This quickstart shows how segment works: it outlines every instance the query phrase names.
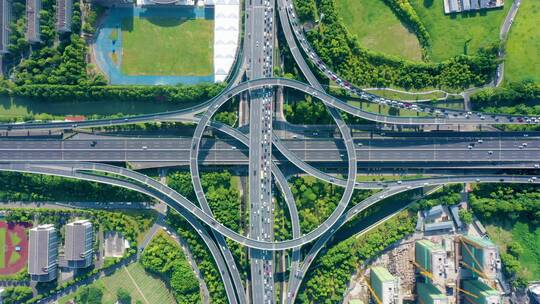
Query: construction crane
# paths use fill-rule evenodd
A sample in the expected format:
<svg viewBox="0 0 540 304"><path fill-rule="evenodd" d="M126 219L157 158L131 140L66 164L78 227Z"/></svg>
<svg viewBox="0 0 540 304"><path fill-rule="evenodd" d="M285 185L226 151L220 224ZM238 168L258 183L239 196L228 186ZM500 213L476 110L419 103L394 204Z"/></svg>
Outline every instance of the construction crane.
<svg viewBox="0 0 540 304"><path fill-rule="evenodd" d="M477 302L473 299L477 299L480 297L477 295L462 289L458 288L456 289L464 294L464 298L466 298L466 302L472 303L476 303Z"/></svg>
<svg viewBox="0 0 540 304"><path fill-rule="evenodd" d="M472 271L477 274L481 277L486 280L490 280L484 273L478 270L472 266L462 261L460 261L460 264L466 268Z"/></svg>
<svg viewBox="0 0 540 304"><path fill-rule="evenodd" d="M382 304L382 302L375 292L371 285L370 286L370 282L366 280L366 284L371 293L375 299L377 303L378 304Z"/></svg>
<svg viewBox="0 0 540 304"><path fill-rule="evenodd" d="M462 237L459 238L462 243L463 243L462 247L466 250L476 264L480 266L479 270L477 268L462 261L460 261L460 264L466 268L472 271L487 281L491 286L491 287L496 288L496 282L494 281L490 278L483 272L483 268L479 265L482 265L476 258L469 247L464 244L467 243L473 245L475 245L474 244Z"/></svg>
<svg viewBox="0 0 540 304"><path fill-rule="evenodd" d="M464 244L467 243L473 245L475 245L462 237L459 238L462 243L463 243L462 247L466 250L473 260L479 267L479 269L477 269L471 265L467 265L467 268L471 269L482 277L487 279L487 276L483 271L482 263L479 262L469 247ZM461 264L466 264L462 262L461 262Z"/></svg>
<svg viewBox="0 0 540 304"><path fill-rule="evenodd" d="M416 266L420 270L420 274L426 276L432 280L434 281L435 280L432 274L415 261L413 260L411 260L411 263Z"/></svg>
<svg viewBox="0 0 540 304"><path fill-rule="evenodd" d="M477 295L465 290L458 287L455 288L458 290L458 291L463 293L474 298L478 298L478 295Z"/></svg>

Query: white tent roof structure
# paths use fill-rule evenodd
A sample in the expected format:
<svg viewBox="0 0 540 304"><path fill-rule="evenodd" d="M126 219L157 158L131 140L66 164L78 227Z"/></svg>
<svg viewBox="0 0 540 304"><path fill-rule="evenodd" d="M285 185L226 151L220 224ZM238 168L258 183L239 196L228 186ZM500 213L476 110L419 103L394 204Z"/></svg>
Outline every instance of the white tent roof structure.
<svg viewBox="0 0 540 304"><path fill-rule="evenodd" d="M221 82L225 80L231 69L235 59L239 41L239 23L240 19L239 8L239 0L211 0L206 2L206 4L214 5L214 76L215 82Z"/></svg>

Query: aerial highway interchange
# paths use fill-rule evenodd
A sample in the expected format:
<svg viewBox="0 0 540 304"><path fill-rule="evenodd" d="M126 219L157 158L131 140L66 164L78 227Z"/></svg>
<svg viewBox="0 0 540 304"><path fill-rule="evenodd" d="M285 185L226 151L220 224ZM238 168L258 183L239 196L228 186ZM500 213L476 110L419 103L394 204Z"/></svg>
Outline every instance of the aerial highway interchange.
<svg viewBox="0 0 540 304"><path fill-rule="evenodd" d="M0 129L8 135L17 132L27 132L28 136L4 136L0 141L0 170L63 176L115 185L143 193L162 201L183 215L195 229L208 247L218 266L230 303L274 303L275 251L293 249L285 302L293 304L307 269L325 244L339 228L361 211L378 202L399 193L428 186L461 183L537 183L536 175L518 175L476 174L473 169L464 175L430 177L422 179L385 182L356 182L356 175L362 166L382 167L388 165L424 168L441 166L447 168L504 168L532 170L539 168L540 152L540 139L537 133L477 132L432 133L427 136L420 132L405 137L380 135L368 137L355 137L341 116L341 112L385 125L471 125L540 124L538 117L503 115L443 109L391 100L362 91L332 71L314 52L298 23L291 0L250 0L245 3L246 17L243 46L236 61L236 69L226 89L214 98L189 109L155 114L79 122L66 122L7 124L0 125ZM241 235L216 220L205 197L200 178L200 165L248 165L250 216L250 229L248 235ZM341 138L312 135L281 139L275 133L272 103L276 86L295 89L323 101L333 119ZM291 164L307 174L345 188L337 208L319 227L303 234L299 227L298 212L284 170ZM197 124L192 137L172 138L115 138L92 134L76 139L64 139L53 136L32 136L35 130L74 131L95 127L164 121L182 121ZM136 171L106 163L144 163L150 166L189 165L198 203L192 202L167 186ZM310 64L350 93L370 102L413 110L431 116L406 117L381 115L364 111L328 94L310 69ZM277 12L289 49L309 84L293 80L273 77L275 20ZM228 101L237 96L250 101L250 128L241 130L211 120L215 113ZM274 241L273 212L273 197L276 190L283 192L292 225L292 240ZM250 286L244 286L225 237L250 249ZM377 193L347 210L354 189L381 189ZM326 173L316 165L337 167L347 174L340 176ZM216 130L217 138L204 137L208 129ZM307 244L313 245L303 258L300 249ZM273 181L279 189L273 189Z"/></svg>

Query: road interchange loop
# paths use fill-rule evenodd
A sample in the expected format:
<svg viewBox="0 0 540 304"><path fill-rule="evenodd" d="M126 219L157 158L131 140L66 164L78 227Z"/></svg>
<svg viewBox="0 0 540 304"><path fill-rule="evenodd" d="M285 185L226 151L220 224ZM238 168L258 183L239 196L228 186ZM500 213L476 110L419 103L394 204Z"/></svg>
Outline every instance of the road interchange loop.
<svg viewBox="0 0 540 304"><path fill-rule="evenodd" d="M326 93L307 65L294 40L295 36L311 63L329 78L334 79L343 88L371 102L402 108L404 103L383 98L366 92L341 79L322 62L307 41L294 16L294 7L291 0L278 0L279 12L283 30L292 53L310 85L284 78L266 78L237 83L240 78L236 76L229 86L215 97L196 106L183 110L113 119L92 120L76 123L66 122L11 124L0 124L0 130L43 130L72 129L175 120L181 120L197 122L190 152L190 166L192 181L200 208L172 189L139 173L124 168L94 163L0 163L0 171L13 171L56 175L100 182L134 190L163 201L181 214L197 231L211 252L223 278L230 303L246 303L246 295L233 257L225 241L226 237L247 247L271 251L293 249L293 259L288 287L289 293L288 302L293 301L300 285L301 278L317 254L334 232L359 212L388 197L402 192L427 186L469 182L536 183L536 178L532 176L456 176L381 183L371 182L362 183L356 182L357 167L356 154L350 131L342 119L339 110L354 116L384 124L409 125L449 125L524 124L539 123L538 117L525 117L518 115L495 115L442 109L426 106L414 106L424 112L430 112L437 117L404 117L380 115L361 110ZM347 179L337 178L311 166L286 148L277 136L273 134L274 145L289 161L308 174L325 181L345 188L344 193L337 207L321 225L305 235L301 235L299 220L294 199L285 176L273 161L271 171L283 195L291 216L293 239L276 242L264 242L240 235L217 221L212 214L201 185L198 158L200 143L206 127L213 127L248 145L247 136L236 129L211 121L212 117L225 102L243 92L277 86L294 89L317 98L323 102L336 123L346 147L348 164ZM346 211L347 206L355 189L385 189ZM300 269L300 247L316 240ZM200 222L207 224L212 230L216 243ZM92 172L111 174L120 178L92 174ZM202 117L194 116L205 111Z"/></svg>

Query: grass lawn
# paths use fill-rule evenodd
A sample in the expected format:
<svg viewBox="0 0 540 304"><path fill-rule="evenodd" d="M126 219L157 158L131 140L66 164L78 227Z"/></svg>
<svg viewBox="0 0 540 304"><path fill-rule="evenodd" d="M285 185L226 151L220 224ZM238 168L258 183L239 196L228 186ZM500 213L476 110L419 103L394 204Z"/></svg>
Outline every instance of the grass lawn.
<svg viewBox="0 0 540 304"><path fill-rule="evenodd" d="M351 34L356 35L360 44L369 49L392 55L400 56L407 59L421 61L421 48L418 40L415 34L408 31L391 10L382 0L336 0L337 7L345 25Z"/></svg>
<svg viewBox="0 0 540 304"><path fill-rule="evenodd" d="M506 48L506 52L505 73L504 77L505 81L519 81L527 79L531 79L536 82L540 82L540 30L539 26L540 22L540 2L537 0L523 0L521 4L514 22L510 30Z"/></svg>
<svg viewBox="0 0 540 304"><path fill-rule="evenodd" d="M480 12L464 13L452 15L445 15L443 1L441 0L412 0L410 1L430 34L432 43L432 60L436 62L464 53L473 54L481 47L499 41L499 31L507 12L511 6L513 1L509 0L505 1L505 6L501 9L494 9Z"/></svg>
<svg viewBox="0 0 540 304"><path fill-rule="evenodd" d="M213 21L201 19L153 18L134 18L131 23L127 20L122 21L122 58L121 71L128 75L152 75L175 76L207 76L213 74Z"/></svg>
<svg viewBox="0 0 540 304"><path fill-rule="evenodd" d="M429 175L418 174L396 175L392 175L388 174L384 175L373 175L359 174L361 175L357 175L356 181L359 182L383 181L390 181L405 180L418 179L430 177Z"/></svg>
<svg viewBox="0 0 540 304"><path fill-rule="evenodd" d="M0 268L4 268L5 266L5 259L6 249L7 251L6 244L7 230L5 227L1 227L3 228L0 228Z"/></svg>
<svg viewBox="0 0 540 304"><path fill-rule="evenodd" d="M102 304L114 304L116 301L116 291L121 287L127 290L131 294L133 304L138 300L145 304L151 304L155 303L166 304L172 304L176 302L173 296L161 280L148 274L139 263L134 263L117 271L111 276L100 279L91 285L103 288L103 295ZM65 304L75 297L75 293L59 299L59 304Z"/></svg>
<svg viewBox="0 0 540 304"><path fill-rule="evenodd" d="M9 259L8 264L8 265L12 265L16 263L20 258L21 256L18 252L14 251L13 251Z"/></svg>
<svg viewBox="0 0 540 304"><path fill-rule="evenodd" d="M367 102L355 100L348 100L348 104L349 104L355 107L359 107L363 110L367 112L375 113L385 115L395 116L412 117L426 117L430 114L423 112L419 112L411 110L398 108L394 108L386 105L381 105L370 102Z"/></svg>
<svg viewBox="0 0 540 304"><path fill-rule="evenodd" d="M16 246L20 244L22 240L17 233L9 231L10 235L11 243L13 246Z"/></svg>
<svg viewBox="0 0 540 304"><path fill-rule="evenodd" d="M423 100L436 99L445 97L445 94L442 92L434 92L426 94L415 94L411 92L410 94L399 92L384 90L370 90L369 92L385 98L400 100Z"/></svg>
<svg viewBox="0 0 540 304"><path fill-rule="evenodd" d="M518 242L523 248L523 254L519 257L519 262L524 270L524 277L530 280L540 280L540 227L532 227L527 223L521 222L517 222L511 226L507 227L488 225L486 228L490 237L500 248L502 252L507 252L506 244L510 243L512 240Z"/></svg>

